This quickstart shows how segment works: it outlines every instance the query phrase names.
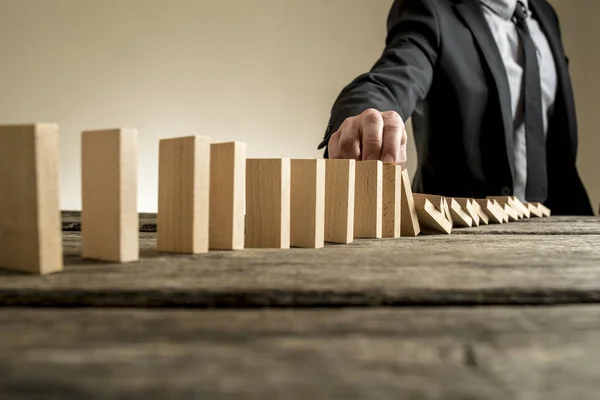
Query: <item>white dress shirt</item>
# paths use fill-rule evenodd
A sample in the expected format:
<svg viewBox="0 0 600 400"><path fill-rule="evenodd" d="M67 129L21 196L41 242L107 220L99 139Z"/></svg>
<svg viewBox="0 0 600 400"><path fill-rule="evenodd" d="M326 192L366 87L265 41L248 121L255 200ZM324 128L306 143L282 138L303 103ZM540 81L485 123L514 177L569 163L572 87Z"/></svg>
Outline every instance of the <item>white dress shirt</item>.
<svg viewBox="0 0 600 400"><path fill-rule="evenodd" d="M515 24L512 19L517 5L517 0L480 0L484 14L504 62L510 88L514 126L515 163L513 195L526 202L525 196L527 181L527 157L525 124L523 112L523 78L524 56ZM548 121L553 112L557 88L557 73L552 53L547 40L538 23L528 12L529 16L527 22L533 41L537 48L538 60L540 67L541 84L544 131L547 135ZM528 0L520 0L527 8Z"/></svg>

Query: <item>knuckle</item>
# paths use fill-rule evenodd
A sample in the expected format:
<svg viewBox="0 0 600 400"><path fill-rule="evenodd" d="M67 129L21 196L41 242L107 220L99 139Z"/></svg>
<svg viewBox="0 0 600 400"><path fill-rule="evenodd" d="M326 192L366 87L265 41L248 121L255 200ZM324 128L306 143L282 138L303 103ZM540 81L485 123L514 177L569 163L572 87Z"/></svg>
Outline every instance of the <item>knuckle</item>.
<svg viewBox="0 0 600 400"><path fill-rule="evenodd" d="M368 113L363 116L363 120L366 124L379 125L383 125L383 119L381 115L379 114Z"/></svg>

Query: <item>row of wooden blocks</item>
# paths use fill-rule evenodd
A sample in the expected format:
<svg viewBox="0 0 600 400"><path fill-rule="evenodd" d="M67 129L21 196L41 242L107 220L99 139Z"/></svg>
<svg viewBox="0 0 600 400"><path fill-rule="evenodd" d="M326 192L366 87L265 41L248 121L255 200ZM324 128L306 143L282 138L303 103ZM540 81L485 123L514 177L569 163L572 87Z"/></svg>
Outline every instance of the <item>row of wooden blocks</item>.
<svg viewBox="0 0 600 400"><path fill-rule="evenodd" d="M245 143L212 143L202 135L160 140L159 149L159 169L157 247L159 252L197 254L214 250L237 250L245 248L322 248L326 242L347 244L358 238L394 238L439 232L450 233L453 227L470 226L491 222L501 223L527 216L550 214L542 205L522 204L512 197L481 200L453 199L412 193L407 172L394 165L384 165L379 161L260 159L247 159ZM62 270L62 241L59 204L58 150L59 128L54 124L0 126L0 267L41 274ZM132 128L82 132L82 257L113 262L131 262L139 259L139 224L137 204L138 158L138 132Z"/></svg>

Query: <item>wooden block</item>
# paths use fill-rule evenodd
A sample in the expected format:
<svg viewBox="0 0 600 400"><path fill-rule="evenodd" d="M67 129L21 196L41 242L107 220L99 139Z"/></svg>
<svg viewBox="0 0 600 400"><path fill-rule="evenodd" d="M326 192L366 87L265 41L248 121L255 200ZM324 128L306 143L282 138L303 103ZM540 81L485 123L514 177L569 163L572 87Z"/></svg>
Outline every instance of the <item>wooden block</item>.
<svg viewBox="0 0 600 400"><path fill-rule="evenodd" d="M472 199L472 205L474 210L479 218L479 225L488 225L489 223L489 216L486 211L482 208L479 202L474 199Z"/></svg>
<svg viewBox="0 0 600 400"><path fill-rule="evenodd" d="M442 196L441 203L442 201L442 212L445 218L449 221L451 225L454 225L453 217L451 212L450 209L449 204L446 198Z"/></svg>
<svg viewBox="0 0 600 400"><path fill-rule="evenodd" d="M81 139L82 159L82 211L81 215L82 251L82 258L122 263L139 261L139 221L137 205L138 175L138 132L134 129L113 129L109 130L83 131Z"/></svg>
<svg viewBox="0 0 600 400"><path fill-rule="evenodd" d="M453 223L453 227L472 227L474 223L470 213L455 199L450 198L449 203L450 211L452 215ZM470 202L467 201L465 204L472 209Z"/></svg>
<svg viewBox="0 0 600 400"><path fill-rule="evenodd" d="M180 138L164 139L159 142L159 181L157 231L157 249L162 252L196 254L208 252L209 236L209 199L210 177L210 139L199 136L189 136Z"/></svg>
<svg viewBox="0 0 600 400"><path fill-rule="evenodd" d="M309 248L324 248L325 212L325 160L319 159L317 160L291 160L291 222L290 243L292 247Z"/></svg>
<svg viewBox="0 0 600 400"><path fill-rule="evenodd" d="M325 242L347 244L354 240L355 185L356 160L339 160L327 159L326 164L325 215Z"/></svg>
<svg viewBox="0 0 600 400"><path fill-rule="evenodd" d="M421 231L414 201L413 193L412 192L410 178L407 170L405 168L402 172L401 203L401 237L415 237L419 235Z"/></svg>
<svg viewBox="0 0 600 400"><path fill-rule="evenodd" d="M474 199L466 198L455 198L451 199L458 203L471 219L472 221L472 226L480 226L480 218L475 208L474 203Z"/></svg>
<svg viewBox="0 0 600 400"><path fill-rule="evenodd" d="M544 217L543 213L539 208L537 204L538 203L525 203L525 204L528 208L529 212L530 210L531 217L542 218Z"/></svg>
<svg viewBox="0 0 600 400"><path fill-rule="evenodd" d="M386 238L399 238L401 234L401 199L402 167L395 165L383 165L383 209L382 236Z"/></svg>
<svg viewBox="0 0 600 400"><path fill-rule="evenodd" d="M355 238L382 238L382 198L383 176L383 165L381 161L357 161L356 166L355 201L354 232Z"/></svg>
<svg viewBox="0 0 600 400"><path fill-rule="evenodd" d="M442 196L438 196L422 194L415 194L413 195L420 226L423 232L429 234L437 234L442 233L447 234L451 234L452 230L452 222L447 219L444 202L445 198Z"/></svg>
<svg viewBox="0 0 600 400"><path fill-rule="evenodd" d="M244 248L245 232L245 212L246 168L246 144L237 142L211 144L210 166L209 248L219 250L239 250Z"/></svg>
<svg viewBox="0 0 600 400"><path fill-rule="evenodd" d="M530 212L528 208L516 197L512 196L511 199L508 204L519 212L522 216L521 218L530 218Z"/></svg>
<svg viewBox="0 0 600 400"><path fill-rule="evenodd" d="M550 217L551 215L551 210L541 203L537 203L537 206L538 208L541 212L544 217Z"/></svg>
<svg viewBox="0 0 600 400"><path fill-rule="evenodd" d="M491 200L494 208L497 210L498 214L502 216L502 221L503 223L507 223L509 222L509 218L508 215L504 209L504 207L499 204L496 200Z"/></svg>
<svg viewBox="0 0 600 400"><path fill-rule="evenodd" d="M59 199L59 168L58 145L59 135L58 126L54 124L36 124L34 125L14 125L0 126L0 267L33 274L47 274L61 271L63 267L61 222Z"/></svg>
<svg viewBox="0 0 600 400"><path fill-rule="evenodd" d="M498 206L498 203L493 204L495 203L491 200L487 199L476 199L476 201L481 208L487 215L489 219L489 223L496 223L500 224L504 223L504 219L505 215L503 210Z"/></svg>
<svg viewBox="0 0 600 400"><path fill-rule="evenodd" d="M503 209L508 217L510 223L511 222L515 222L519 220L519 216L517 212L508 204L504 204L503 207Z"/></svg>
<svg viewBox="0 0 600 400"><path fill-rule="evenodd" d="M290 249L290 221L291 191L291 166L290 159L247 159L246 188L246 248L267 248Z"/></svg>
<svg viewBox="0 0 600 400"><path fill-rule="evenodd" d="M529 212L527 208L519 201L517 197L513 196L488 196L488 199L492 200L496 200L499 204L503 206L507 204L514 210L517 212L519 219L525 218L529 218Z"/></svg>

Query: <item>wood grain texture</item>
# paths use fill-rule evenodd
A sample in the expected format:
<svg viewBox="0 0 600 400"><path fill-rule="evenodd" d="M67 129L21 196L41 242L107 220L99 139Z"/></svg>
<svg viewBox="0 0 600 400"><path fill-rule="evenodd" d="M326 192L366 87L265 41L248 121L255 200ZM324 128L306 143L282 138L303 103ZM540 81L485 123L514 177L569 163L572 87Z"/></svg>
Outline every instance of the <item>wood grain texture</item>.
<svg viewBox="0 0 600 400"><path fill-rule="evenodd" d="M0 369L10 372L0 375L0 397L13 400L38 398L51 399L99 398L148 399L442 399L454 400L475 399L497 400L516 399L594 399L600 390L597 372L600 368L599 332L600 308L596 305L569 307L405 308L317 310L198 311L182 310L48 310L2 309L0 316L4 339L0 343Z"/></svg>
<svg viewBox="0 0 600 400"><path fill-rule="evenodd" d="M382 217L382 236L385 238L399 238L401 235L401 203L402 167L395 165L383 165L383 179L382 200L383 204Z"/></svg>
<svg viewBox="0 0 600 400"><path fill-rule="evenodd" d="M381 161L357 161L356 167L355 202L354 231L355 238L382 238L382 200L383 178L383 165Z"/></svg>
<svg viewBox="0 0 600 400"><path fill-rule="evenodd" d="M159 150L159 188L157 232L158 236L157 247L161 252L199 254L208 252L209 236L209 199L210 177L210 139L200 136L189 136L180 138L164 139L160 141Z"/></svg>
<svg viewBox="0 0 600 400"><path fill-rule="evenodd" d="M291 224L290 241L292 247L309 248L324 248L325 216L325 160L319 159L317 160L291 160Z"/></svg>
<svg viewBox="0 0 600 400"><path fill-rule="evenodd" d="M327 159L326 164L325 216L325 242L344 244L351 243L354 239L355 186L356 164L356 160L343 160Z"/></svg>
<svg viewBox="0 0 600 400"><path fill-rule="evenodd" d="M421 231L415 205L408 171L405 168L402 172L401 199L401 237L415 237L419 235Z"/></svg>
<svg viewBox="0 0 600 400"><path fill-rule="evenodd" d="M244 248L245 234L246 158L246 144L239 142L211 144L210 173L210 185L209 248L221 250L239 250Z"/></svg>
<svg viewBox="0 0 600 400"><path fill-rule="evenodd" d="M10 125L0 126L0 267L22 272L36 274L48 274L61 271L63 267L59 202L59 160L58 149L59 135L58 126L54 124L36 124L34 125Z"/></svg>
<svg viewBox="0 0 600 400"><path fill-rule="evenodd" d="M420 236L416 238L361 240L342 246L336 245L317 250L293 249L287 251L250 249L239 252L216 251L201 255L173 255L157 252L155 234L141 233L141 262L122 265L82 260L80 254L80 233L64 232L65 271L42 279L0 272L0 306L36 306L185 307L327 307L408 305L568 304L600 301L600 218L552 218L456 230L454 235Z"/></svg>
<svg viewBox="0 0 600 400"><path fill-rule="evenodd" d="M290 222L291 188L291 172L290 159L247 159L246 184L246 248L267 248L290 249Z"/></svg>
<svg viewBox="0 0 600 400"><path fill-rule="evenodd" d="M123 263L137 261L139 257L139 241L138 232L139 222L137 206L138 174L138 131L134 129L114 129L108 130L83 131L81 139L82 153L82 257Z"/></svg>
<svg viewBox="0 0 600 400"><path fill-rule="evenodd" d="M473 227L474 221L466 207L472 209L471 203L469 201L465 202L465 208L455 199L451 198L446 200L450 202L449 203L450 211L452 215L453 219L453 227Z"/></svg>
<svg viewBox="0 0 600 400"><path fill-rule="evenodd" d="M489 219L489 223L493 223L500 224L504 223L504 214L499 206L496 203L495 205L493 200L485 199L476 199L476 201L480 207L485 213Z"/></svg>
<svg viewBox="0 0 600 400"><path fill-rule="evenodd" d="M413 196L417 213L419 219L419 223L423 233L430 234L438 234L442 233L447 234L451 234L452 230L452 223L448 218L449 212L445 198L442 196L438 196L414 193Z"/></svg>

